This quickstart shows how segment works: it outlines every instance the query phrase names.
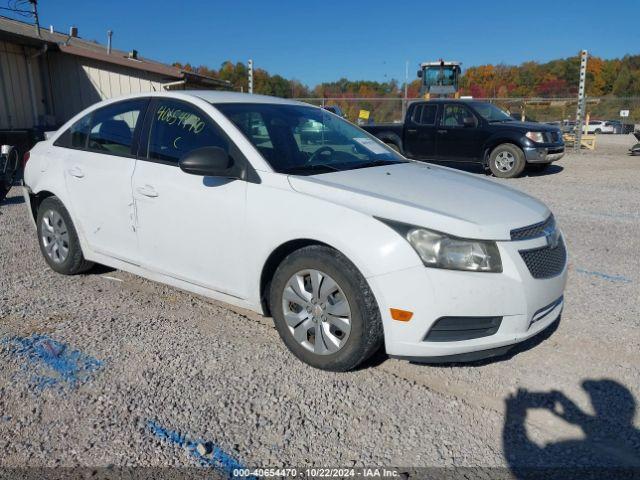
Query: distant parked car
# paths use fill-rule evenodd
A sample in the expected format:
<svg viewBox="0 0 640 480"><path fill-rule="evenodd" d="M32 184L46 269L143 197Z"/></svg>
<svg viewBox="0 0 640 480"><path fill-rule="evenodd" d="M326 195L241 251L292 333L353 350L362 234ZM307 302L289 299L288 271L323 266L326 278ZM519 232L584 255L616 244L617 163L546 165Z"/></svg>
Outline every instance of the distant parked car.
<svg viewBox="0 0 640 480"><path fill-rule="evenodd" d="M634 132L634 124L628 123L623 123L619 120L609 120L605 122L613 128L613 133L618 134L628 134Z"/></svg>
<svg viewBox="0 0 640 480"><path fill-rule="evenodd" d="M587 129L587 133L592 134L614 133L614 128L609 122L597 120L590 121Z"/></svg>

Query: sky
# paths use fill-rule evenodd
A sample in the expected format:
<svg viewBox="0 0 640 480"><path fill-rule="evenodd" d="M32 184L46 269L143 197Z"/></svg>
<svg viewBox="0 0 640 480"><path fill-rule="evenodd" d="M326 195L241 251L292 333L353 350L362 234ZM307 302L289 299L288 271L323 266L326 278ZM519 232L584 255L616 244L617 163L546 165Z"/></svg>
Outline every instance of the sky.
<svg viewBox="0 0 640 480"><path fill-rule="evenodd" d="M616 0L609 2L598 0L475 1L467 0L422 1L406 0L325 0L321 1L287 0L179 0L106 0L38 0L41 25L65 32L73 25L78 26L80 37L106 43L106 30L114 30L114 48L125 50L137 49L141 56L169 63L176 61L218 68L226 60L245 62L252 57L255 66L288 78L294 78L312 87L321 82L345 78L385 81L393 78L404 81L405 65L409 61L409 80L414 80L419 62L442 59L462 61L464 67L492 63L519 64L530 59L541 62L576 55L581 48L605 59L640 53L640 0ZM8 0L0 0L0 5L5 6Z"/></svg>

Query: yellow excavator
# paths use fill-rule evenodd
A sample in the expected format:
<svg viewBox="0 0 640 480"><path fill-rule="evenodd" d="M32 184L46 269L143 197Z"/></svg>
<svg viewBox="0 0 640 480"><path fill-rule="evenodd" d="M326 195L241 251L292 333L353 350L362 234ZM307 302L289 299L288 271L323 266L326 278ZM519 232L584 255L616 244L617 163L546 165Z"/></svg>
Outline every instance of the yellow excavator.
<svg viewBox="0 0 640 480"><path fill-rule="evenodd" d="M441 59L438 61L421 63L420 68L417 73L418 78L422 79L420 91L420 95L425 99L436 98L450 98L448 97L459 98L458 86L461 73L461 62L453 61L444 61Z"/></svg>

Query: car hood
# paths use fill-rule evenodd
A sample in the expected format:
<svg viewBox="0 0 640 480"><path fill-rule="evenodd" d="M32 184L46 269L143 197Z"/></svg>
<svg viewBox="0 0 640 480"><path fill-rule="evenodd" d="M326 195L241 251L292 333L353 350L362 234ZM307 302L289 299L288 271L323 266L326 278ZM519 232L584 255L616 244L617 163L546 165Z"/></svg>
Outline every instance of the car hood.
<svg viewBox="0 0 640 480"><path fill-rule="evenodd" d="M549 209L541 202L521 192L475 175L443 167L415 162L351 170L311 176L289 176L289 183L295 191L348 207L366 214L428 228L464 238L499 240L510 240L510 230L541 222L549 216Z"/></svg>

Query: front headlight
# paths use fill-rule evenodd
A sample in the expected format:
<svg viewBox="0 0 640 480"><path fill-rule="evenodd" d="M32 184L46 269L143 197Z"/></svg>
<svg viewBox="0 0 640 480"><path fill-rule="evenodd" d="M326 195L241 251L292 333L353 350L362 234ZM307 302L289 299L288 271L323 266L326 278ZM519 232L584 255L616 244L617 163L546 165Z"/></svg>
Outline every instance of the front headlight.
<svg viewBox="0 0 640 480"><path fill-rule="evenodd" d="M384 219L379 219L403 236L419 255L425 266L437 268L482 272L502 272L501 257L496 243L492 241L476 240L459 238L423 228Z"/></svg>
<svg viewBox="0 0 640 480"><path fill-rule="evenodd" d="M542 132L536 132L530 131L525 134L526 137L532 141L538 143L544 143L544 137Z"/></svg>

